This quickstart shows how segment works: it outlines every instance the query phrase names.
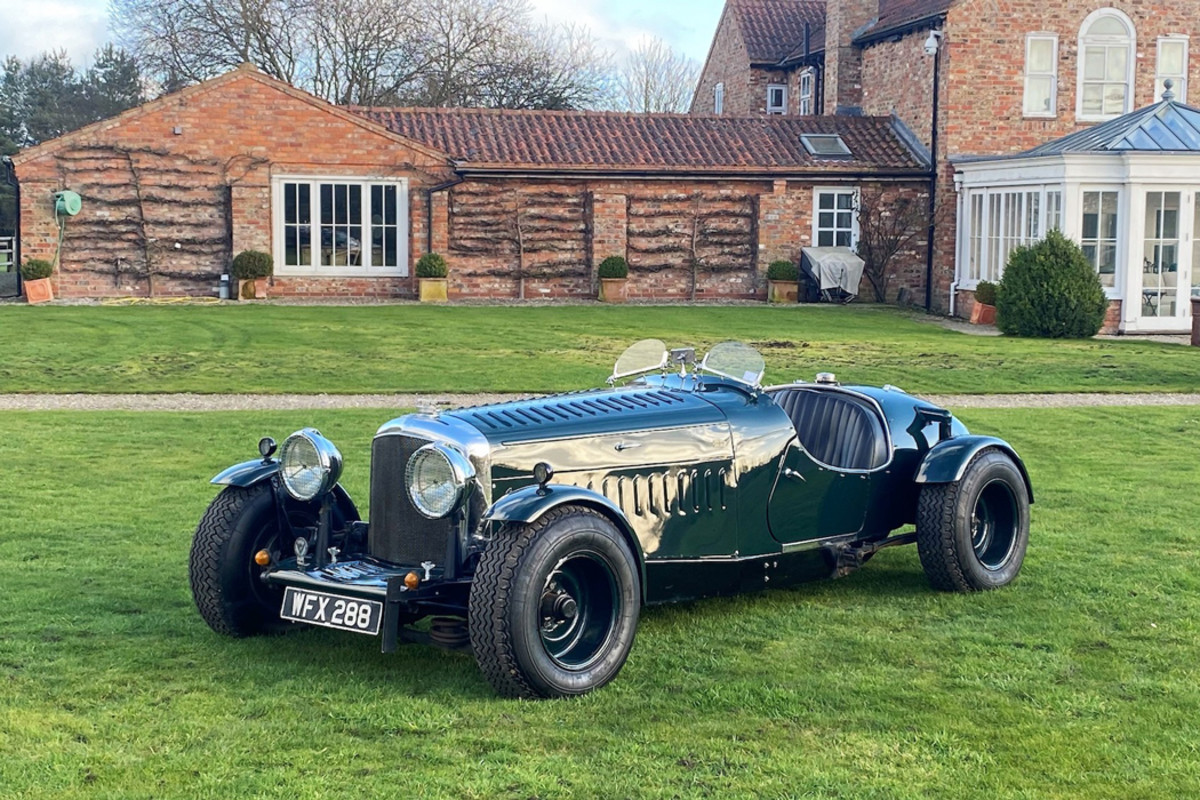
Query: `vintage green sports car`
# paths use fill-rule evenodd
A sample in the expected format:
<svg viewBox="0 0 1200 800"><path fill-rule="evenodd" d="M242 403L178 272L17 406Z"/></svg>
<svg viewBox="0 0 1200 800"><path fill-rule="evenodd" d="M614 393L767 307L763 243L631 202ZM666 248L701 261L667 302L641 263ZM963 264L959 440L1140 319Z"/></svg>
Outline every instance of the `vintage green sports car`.
<svg viewBox="0 0 1200 800"><path fill-rule="evenodd" d="M215 631L235 636L272 632L304 622L379 637L386 652L403 639L471 649L485 677L502 694L529 697L577 696L614 679L629 654L643 605L742 592L847 575L884 547L915 542L927 577L938 590L967 591L1001 587L1017 577L1027 546L1032 492L1025 466L1011 447L999 438L973 435L949 412L892 387L841 386L832 375L763 388L763 357L751 347L734 342L717 345L697 365L694 350L646 339L620 357L607 388L433 414L410 414L383 424L373 440L368 524L338 482L343 459L334 445L313 428L295 432L278 449L269 437L259 443L261 458L230 467L211 481L224 487L199 522L190 554L190 583L201 616Z"/></svg>

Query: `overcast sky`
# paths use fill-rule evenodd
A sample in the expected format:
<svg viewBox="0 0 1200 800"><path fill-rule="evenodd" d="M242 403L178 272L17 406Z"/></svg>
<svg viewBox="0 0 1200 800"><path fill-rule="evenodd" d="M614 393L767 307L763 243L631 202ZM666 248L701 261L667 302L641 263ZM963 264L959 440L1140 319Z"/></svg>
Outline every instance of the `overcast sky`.
<svg viewBox="0 0 1200 800"><path fill-rule="evenodd" d="M676 49L703 63L723 5L723 0L530 0L536 12L554 21L577 22L585 25L605 44L618 51L634 45L642 37L659 36ZM76 67L86 66L92 53L109 38L107 27L107 0L0 0L0 55L16 55L24 60L45 51L66 49Z"/></svg>

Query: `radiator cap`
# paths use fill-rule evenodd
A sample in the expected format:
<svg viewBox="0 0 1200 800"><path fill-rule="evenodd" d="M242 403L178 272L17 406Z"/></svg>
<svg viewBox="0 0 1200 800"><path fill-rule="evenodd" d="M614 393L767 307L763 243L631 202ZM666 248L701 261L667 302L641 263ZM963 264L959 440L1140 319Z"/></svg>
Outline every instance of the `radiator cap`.
<svg viewBox="0 0 1200 800"><path fill-rule="evenodd" d="M835 374L830 372L821 372L816 374L815 382L820 385L838 385Z"/></svg>

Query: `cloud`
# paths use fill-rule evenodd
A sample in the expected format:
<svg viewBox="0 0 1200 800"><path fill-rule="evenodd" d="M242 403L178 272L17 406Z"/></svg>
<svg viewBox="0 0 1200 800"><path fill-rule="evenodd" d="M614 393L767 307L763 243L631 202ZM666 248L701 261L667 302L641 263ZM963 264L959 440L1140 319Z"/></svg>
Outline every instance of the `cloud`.
<svg viewBox="0 0 1200 800"><path fill-rule="evenodd" d="M672 0L576 0L569 4L556 0L530 0L536 15L545 17L554 22L583 24L604 44L620 54L631 49L648 36L661 38L675 49L699 61L704 59L723 6L723 0L696 0L690 3L679 3Z"/></svg>
<svg viewBox="0 0 1200 800"><path fill-rule="evenodd" d="M87 65L96 49L108 40L107 9L106 0L36 0L0 0L0 20L4 21L4 34L0 41L0 54L16 56L24 60L44 52L65 49L76 67Z"/></svg>

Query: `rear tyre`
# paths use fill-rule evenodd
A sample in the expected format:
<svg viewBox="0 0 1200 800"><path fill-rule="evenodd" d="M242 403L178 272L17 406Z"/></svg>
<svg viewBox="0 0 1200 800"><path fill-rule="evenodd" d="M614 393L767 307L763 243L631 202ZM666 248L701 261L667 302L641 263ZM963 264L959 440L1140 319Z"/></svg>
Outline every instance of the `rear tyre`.
<svg viewBox="0 0 1200 800"><path fill-rule="evenodd" d="M976 455L968 465L962 479L956 483L926 485L921 488L917 516L917 543L921 563L932 586L938 590L964 592L998 588L1013 581L1021 569L1029 538L1029 502L1025 482L1017 466L1006 453L989 447Z"/></svg>
<svg viewBox="0 0 1200 800"><path fill-rule="evenodd" d="M640 592L637 564L618 529L606 518L587 508L567 506L552 510L532 524L502 528L480 559L470 592L469 629L472 648L481 671L498 693L512 697L547 698L580 695L605 685L618 674L632 647L640 612Z"/></svg>
<svg viewBox="0 0 1200 800"><path fill-rule="evenodd" d="M227 487L213 500L200 521L193 540L189 561L189 579L194 600L202 618L216 632L237 637L278 632L294 627L279 618L283 589L263 583L259 577L263 569L254 563L254 553L266 549L278 555L281 545L273 493L270 484L262 483L250 487Z"/></svg>

